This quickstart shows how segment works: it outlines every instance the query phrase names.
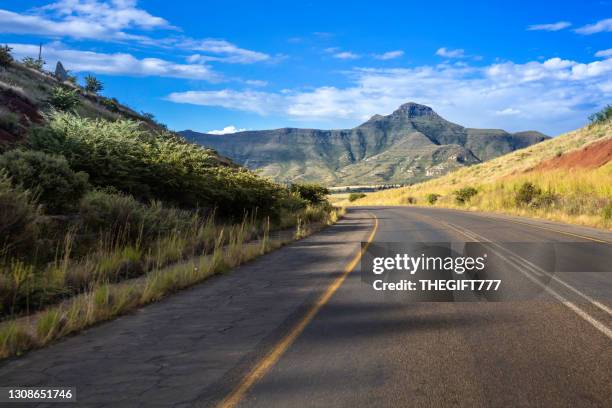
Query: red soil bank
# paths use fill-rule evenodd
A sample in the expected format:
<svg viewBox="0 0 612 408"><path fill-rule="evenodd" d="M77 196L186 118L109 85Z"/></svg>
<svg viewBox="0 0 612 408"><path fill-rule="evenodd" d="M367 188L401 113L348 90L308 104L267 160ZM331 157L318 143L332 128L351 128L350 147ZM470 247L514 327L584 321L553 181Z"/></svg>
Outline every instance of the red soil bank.
<svg viewBox="0 0 612 408"><path fill-rule="evenodd" d="M604 165L612 160L612 138L598 142L592 143L582 148L542 162L528 171L561 169L578 168L595 168Z"/></svg>

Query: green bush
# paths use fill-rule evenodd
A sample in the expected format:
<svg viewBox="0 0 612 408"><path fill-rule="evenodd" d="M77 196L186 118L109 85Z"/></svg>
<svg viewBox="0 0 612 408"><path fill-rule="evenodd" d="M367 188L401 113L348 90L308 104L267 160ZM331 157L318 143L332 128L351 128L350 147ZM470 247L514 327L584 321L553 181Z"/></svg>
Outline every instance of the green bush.
<svg viewBox="0 0 612 408"><path fill-rule="evenodd" d="M429 193L426 197L427 202L431 205L435 205L435 204L441 195L440 194L432 193L430 195Z"/></svg>
<svg viewBox="0 0 612 408"><path fill-rule="evenodd" d="M458 190L453 193L455 196L455 200L457 203L462 205L470 201L472 197L473 197L479 192L476 188L470 186L466 187L465 187Z"/></svg>
<svg viewBox="0 0 612 408"><path fill-rule="evenodd" d="M80 102L78 94L75 89L68 89L60 86L56 86L58 87L53 88L49 99L49 103L55 108L61 111L70 111L74 109L78 106Z"/></svg>
<svg viewBox="0 0 612 408"><path fill-rule="evenodd" d="M524 182L515 194L515 202L517 206L525 206L531 204L534 199L542 193L541 189L532 183L530 182Z"/></svg>
<svg viewBox="0 0 612 408"><path fill-rule="evenodd" d="M110 111L115 113L119 112L119 105L118 101L114 98L103 98L99 101L104 107Z"/></svg>
<svg viewBox="0 0 612 408"><path fill-rule="evenodd" d="M349 194L349 198L348 198L350 202L353 202L359 199L366 197L366 195L365 193L361 193L355 192Z"/></svg>
<svg viewBox="0 0 612 408"><path fill-rule="evenodd" d="M22 61L25 66L29 68L34 69L38 71L42 71L45 64L44 60L40 59L35 59L31 57L24 57Z"/></svg>
<svg viewBox="0 0 612 408"><path fill-rule="evenodd" d="M317 204L326 201L326 196L330 194L330 190L325 187L312 183L295 183L290 186L290 191L297 193L300 197L312 204Z"/></svg>
<svg viewBox="0 0 612 408"><path fill-rule="evenodd" d="M17 187L14 187L10 179L4 171L0 170L0 259L5 259L11 254L25 252L33 246L38 230L36 222L39 215L39 210L30 193Z"/></svg>
<svg viewBox="0 0 612 408"><path fill-rule="evenodd" d="M598 112L595 113L588 117L591 123L592 124L602 124L612 120L612 105L608 105Z"/></svg>
<svg viewBox="0 0 612 408"><path fill-rule="evenodd" d="M515 202L518 207L530 206L538 208L549 207L557 201L557 197L553 192L549 191L544 192L543 190L536 185L530 182L524 182L516 192L515 195Z"/></svg>
<svg viewBox="0 0 612 408"><path fill-rule="evenodd" d="M184 230L194 223L197 213L164 207L160 202L153 202L148 205L141 203L131 196L115 192L100 190L94 190L86 194L80 201L79 213L82 224L86 230L97 233L110 231L114 234L123 234L125 239L132 241L139 238L150 240L167 234L173 230Z"/></svg>
<svg viewBox="0 0 612 408"><path fill-rule="evenodd" d="M48 212L55 213L63 213L74 208L88 187L87 174L82 172L75 173L70 167L67 161L63 156L47 154L39 151L25 150L13 150L0 155L0 169L4 169L14 184L29 190L35 194Z"/></svg>
<svg viewBox="0 0 612 408"><path fill-rule="evenodd" d="M609 203L605 205L602 210L602 217L607 221L611 221L612 219L612 203Z"/></svg>
<svg viewBox="0 0 612 408"><path fill-rule="evenodd" d="M0 66L5 68L11 65L14 59L13 60L12 52L12 48L7 45L3 45L5 46L0 46Z"/></svg>
<svg viewBox="0 0 612 408"><path fill-rule="evenodd" d="M102 187L111 186L122 192L130 194L141 200L157 199L184 208L204 208L210 210L217 209L219 214L241 217L245 211L250 213L256 211L261 215L275 215L280 206L289 205L292 200L288 190L245 169L231 166L220 165L217 156L210 150L186 141L169 133L159 134L150 133L137 122L122 120L111 122L99 119L89 119L66 113L57 113L52 116L48 127L38 128L30 136L30 143L33 148L51 153L65 154L73 170L89 173L91 184Z"/></svg>
<svg viewBox="0 0 612 408"><path fill-rule="evenodd" d="M102 82L98 80L98 79L91 75L87 75L85 78L85 89L88 91L96 94L104 89Z"/></svg>

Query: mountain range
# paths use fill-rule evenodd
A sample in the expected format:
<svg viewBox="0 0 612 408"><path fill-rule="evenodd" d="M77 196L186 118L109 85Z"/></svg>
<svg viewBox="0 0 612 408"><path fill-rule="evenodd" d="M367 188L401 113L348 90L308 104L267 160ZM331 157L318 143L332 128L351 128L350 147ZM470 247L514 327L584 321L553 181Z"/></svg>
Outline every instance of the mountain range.
<svg viewBox="0 0 612 408"><path fill-rule="evenodd" d="M408 184L440 176L452 170L482 162L545 140L549 137L536 131L512 133L499 129L478 129L466 128L446 120L427 106L411 102L402 105L390 115L375 115L364 123L352 129L330 130L287 128L269 130L245 131L227 135L206 134L188 130L180 132L187 140L215 149L218 153L279 182L293 182L297 181L316 182L327 185Z"/></svg>

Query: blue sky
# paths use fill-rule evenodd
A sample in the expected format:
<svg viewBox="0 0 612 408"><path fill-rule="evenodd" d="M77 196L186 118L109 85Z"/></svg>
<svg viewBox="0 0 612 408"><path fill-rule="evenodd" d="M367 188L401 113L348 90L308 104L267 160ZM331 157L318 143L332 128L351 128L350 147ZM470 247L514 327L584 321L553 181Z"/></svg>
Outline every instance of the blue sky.
<svg viewBox="0 0 612 408"><path fill-rule="evenodd" d="M0 1L0 43L9 43L18 57L36 56L39 41L49 70L58 59L81 78L92 73L105 83L103 94L115 97L135 109L152 113L174 130L192 129L200 131L292 127L339 128L354 127L376 113L388 114L402 103L410 101L426 104L448 119L465 126L502 128L513 131L535 129L553 135L582 126L589 114L612 102L612 1L439 2L277 1L179 1L153 0L76 0L38 1Z"/></svg>

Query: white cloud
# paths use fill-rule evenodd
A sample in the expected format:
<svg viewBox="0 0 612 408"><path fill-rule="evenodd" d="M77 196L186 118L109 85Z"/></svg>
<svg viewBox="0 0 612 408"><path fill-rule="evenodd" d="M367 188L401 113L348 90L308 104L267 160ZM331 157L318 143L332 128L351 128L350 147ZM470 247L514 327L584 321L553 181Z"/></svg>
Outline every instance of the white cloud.
<svg viewBox="0 0 612 408"><path fill-rule="evenodd" d="M198 51L208 55L194 54L190 62L206 62L210 61L245 64L269 60L271 55L261 52L245 49L223 39L194 39L183 36L174 36L155 38L144 35L152 30L179 30L163 18L152 15L146 11L137 7L137 0L112 0L108 1L92 0L61 0L35 10L30 13L19 13L0 9L0 33L25 34L56 38L70 38L84 40L113 41L131 41L141 45L159 48Z"/></svg>
<svg viewBox="0 0 612 408"><path fill-rule="evenodd" d="M217 81L221 79L220 75L212 71L209 67L199 64L177 64L173 62L157 58L147 58L139 59L130 54L124 53L114 53L110 54L76 50L64 48L62 44L56 42L49 44L43 45L43 59L48 63L48 67L53 69L58 60L69 70L75 72L94 72L100 74L138 76L154 76ZM39 46L30 44L9 44L13 49L14 55L19 59L28 56L38 56Z"/></svg>
<svg viewBox="0 0 612 408"><path fill-rule="evenodd" d="M361 57L357 54L347 51L342 51L344 52L340 52L333 55L334 58L346 60L355 59L357 59Z"/></svg>
<svg viewBox="0 0 612 408"><path fill-rule="evenodd" d="M494 111L496 112L494 113L501 116L511 116L518 115L522 112L520 110L512 108L504 108L506 109Z"/></svg>
<svg viewBox="0 0 612 408"><path fill-rule="evenodd" d="M238 128L232 125L231 125L219 130L211 130L205 133L216 135L225 135L245 131L248 129L244 128Z"/></svg>
<svg viewBox="0 0 612 408"><path fill-rule="evenodd" d="M268 85L268 82L264 80L245 80L245 83L252 86L260 87L264 87Z"/></svg>
<svg viewBox="0 0 612 408"><path fill-rule="evenodd" d="M110 2L102 2L95 0L62 0L39 9L37 14L22 14L0 9L0 32L4 33L41 35L55 37L68 37L80 39L146 40L144 36L128 33L127 31L134 28L149 30L158 28L173 29L165 19L154 16L143 10L136 8L136 2L128 0L114 0Z"/></svg>
<svg viewBox="0 0 612 408"><path fill-rule="evenodd" d="M206 106L218 106L226 108L258 113L262 115L266 115L272 110L276 110L279 105L283 101L283 97L279 94L253 91L237 91L229 89L214 91L192 91L171 93L167 98L167 100L178 103L182 103Z"/></svg>
<svg viewBox="0 0 612 408"><path fill-rule="evenodd" d="M530 25L527 29L527 30L532 31L559 31L569 27L572 25L570 22L564 21L559 21L559 22L547 24L542 24Z"/></svg>
<svg viewBox="0 0 612 408"><path fill-rule="evenodd" d="M601 50L595 53L595 56L598 57L604 57L602 58L612 57L612 48L604 50Z"/></svg>
<svg viewBox="0 0 612 408"><path fill-rule="evenodd" d="M271 114L280 115L306 124L327 122L332 126L353 126L376 113L389 113L408 100L431 106L448 119L466 126L504 128L510 130L534 129L554 134L581 126L589 115L612 98L612 59L587 63L553 58L542 62L533 61L523 64L510 62L498 63L483 67L468 65L443 64L410 68L379 69L365 68L352 70L349 76L354 82L350 86L342 88L327 86L309 90L290 90L278 93L228 90L174 93L168 98L175 102L209 106L220 106L264 115Z"/></svg>
<svg viewBox="0 0 612 408"><path fill-rule="evenodd" d="M378 54L374 55L375 58L381 60L389 60L393 59L398 58L404 55L404 51L400 50L395 50L393 51L389 51L382 54Z"/></svg>
<svg viewBox="0 0 612 408"><path fill-rule="evenodd" d="M233 63L251 63L263 61L270 59L268 54L241 48L225 40L213 39L206 39L204 40L185 40L179 45L183 48L196 51L211 53L217 55L203 55L197 54L190 56L191 62L200 62L217 61Z"/></svg>
<svg viewBox="0 0 612 408"><path fill-rule="evenodd" d="M441 47L443 48L439 48L436 52L436 55L447 58L463 58L465 57L465 53L464 49L453 49L455 50L444 48L446 47Z"/></svg>
<svg viewBox="0 0 612 408"><path fill-rule="evenodd" d="M586 25L575 30L579 34L589 35L602 32L612 32L612 17L607 19L601 20L593 24Z"/></svg>

